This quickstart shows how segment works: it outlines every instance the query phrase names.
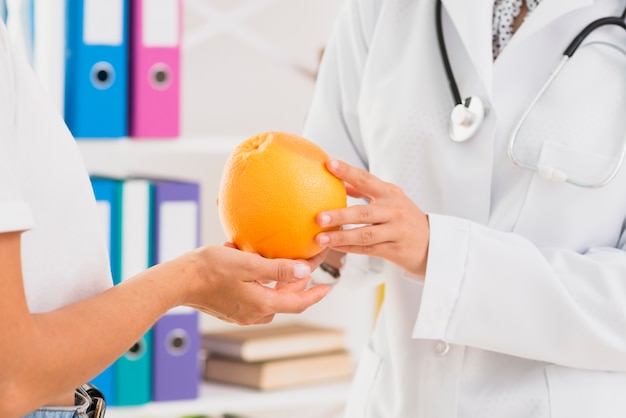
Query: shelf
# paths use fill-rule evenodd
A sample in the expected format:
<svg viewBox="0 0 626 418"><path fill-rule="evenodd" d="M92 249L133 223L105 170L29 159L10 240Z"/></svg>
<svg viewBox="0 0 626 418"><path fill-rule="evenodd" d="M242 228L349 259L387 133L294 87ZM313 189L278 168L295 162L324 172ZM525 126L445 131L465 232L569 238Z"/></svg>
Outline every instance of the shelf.
<svg viewBox="0 0 626 418"><path fill-rule="evenodd" d="M265 392L236 386L225 385L209 382L202 382L200 389L199 398L192 400L161 402L154 402L136 407L111 407L107 409L107 418L178 418L185 415L198 415L202 414L220 417L224 413L231 413L254 418L270 411L275 418L281 418L281 411L285 411L284 417L294 418L292 412L289 416L287 413L294 410L311 411L308 416L313 416L315 409L320 411L321 416L325 416L328 410L341 411L347 398L350 382L345 380L332 383Z"/></svg>
<svg viewBox="0 0 626 418"><path fill-rule="evenodd" d="M218 217L216 202L219 190L219 184L224 164L232 151L244 138L184 138L167 139L80 139L76 141L85 163L90 174L120 178L133 177L146 177L150 178L198 182L201 188L202 219L201 234L202 244L221 244L225 239Z"/></svg>
<svg viewBox="0 0 626 418"><path fill-rule="evenodd" d="M131 176L153 176L184 180L191 180L202 181L212 174L206 169L216 165L221 169L227 157L232 151L244 138L196 138L136 139L122 138L118 139L80 139L76 141L90 172L96 174L124 177Z"/></svg>

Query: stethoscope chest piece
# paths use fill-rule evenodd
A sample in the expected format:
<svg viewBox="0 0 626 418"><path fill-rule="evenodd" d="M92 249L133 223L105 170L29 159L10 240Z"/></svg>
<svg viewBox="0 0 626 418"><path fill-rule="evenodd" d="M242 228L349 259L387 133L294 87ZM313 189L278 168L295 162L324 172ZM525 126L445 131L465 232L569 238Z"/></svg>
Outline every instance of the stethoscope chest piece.
<svg viewBox="0 0 626 418"><path fill-rule="evenodd" d="M449 123L449 134L452 140L456 142L464 142L474 135L481 125L484 119L486 112L483 102L476 96L466 98L462 103L457 104L451 112Z"/></svg>

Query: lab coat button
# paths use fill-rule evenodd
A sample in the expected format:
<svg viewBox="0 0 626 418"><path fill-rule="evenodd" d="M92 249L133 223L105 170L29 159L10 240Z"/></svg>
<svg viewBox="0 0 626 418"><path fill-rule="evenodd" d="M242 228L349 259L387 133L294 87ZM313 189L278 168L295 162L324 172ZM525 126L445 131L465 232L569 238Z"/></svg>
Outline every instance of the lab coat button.
<svg viewBox="0 0 626 418"><path fill-rule="evenodd" d="M449 344L447 342L443 341L439 340L441 341L437 341L434 345L434 349L437 355L442 356L444 356L449 352L450 348Z"/></svg>

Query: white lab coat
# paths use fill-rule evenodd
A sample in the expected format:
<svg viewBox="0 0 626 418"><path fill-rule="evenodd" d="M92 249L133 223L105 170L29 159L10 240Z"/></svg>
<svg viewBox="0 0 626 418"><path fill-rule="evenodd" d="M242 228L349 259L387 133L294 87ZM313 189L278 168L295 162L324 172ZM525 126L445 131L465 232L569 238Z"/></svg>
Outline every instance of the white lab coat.
<svg viewBox="0 0 626 418"><path fill-rule="evenodd" d="M446 126L453 102L440 58L435 29L435 0L347 0L324 56L313 101L303 135L319 143L329 154L368 168L376 176L398 185L429 215L431 234L426 280L422 283L386 261L380 270L341 279L364 282L373 278L386 282L385 300L375 330L359 362L347 410L348 417L417 418L626 418L626 168L606 187L592 190L550 181L515 166L507 156L508 134L571 40L588 23L599 17L622 14L625 0L542 0L494 63L491 50L492 0L444 0L443 25L450 58L462 96L479 95L491 108L477 136L462 144L450 141ZM611 168L624 138L626 99L626 55L599 42L579 50L537 106L520 132L518 153L525 159L566 169L571 176L593 181ZM626 32L619 28L600 29L591 38L626 48Z"/></svg>

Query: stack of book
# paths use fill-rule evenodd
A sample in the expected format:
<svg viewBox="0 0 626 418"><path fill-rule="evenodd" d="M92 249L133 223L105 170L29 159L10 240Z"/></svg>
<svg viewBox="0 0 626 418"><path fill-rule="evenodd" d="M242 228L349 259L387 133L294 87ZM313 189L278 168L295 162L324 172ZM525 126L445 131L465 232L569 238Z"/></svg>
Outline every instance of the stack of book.
<svg viewBox="0 0 626 418"><path fill-rule="evenodd" d="M352 376L354 369L352 358L346 348L344 332L338 329L317 326L301 323L280 325L253 326L240 329L220 332L204 333L202 337L202 346L206 353L204 376L206 380L246 386L262 390L271 390L346 379Z"/></svg>

